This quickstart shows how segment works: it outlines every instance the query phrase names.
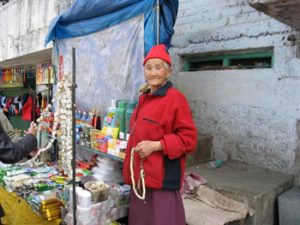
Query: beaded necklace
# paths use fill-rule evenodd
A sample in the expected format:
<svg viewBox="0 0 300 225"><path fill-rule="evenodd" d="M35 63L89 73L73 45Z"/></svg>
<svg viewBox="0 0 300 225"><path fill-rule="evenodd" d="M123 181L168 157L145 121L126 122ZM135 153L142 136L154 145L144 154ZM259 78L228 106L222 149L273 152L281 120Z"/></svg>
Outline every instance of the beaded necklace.
<svg viewBox="0 0 300 225"><path fill-rule="evenodd" d="M134 171L133 167L134 163L134 158L135 148L132 148L130 158L130 168L131 176L132 186L135 194L139 199L144 200L145 198L146 193L145 182L145 174L143 166L143 159L140 163L140 172L139 176L138 185L136 189L136 187L134 175ZM137 189L138 187L139 191L141 189L141 185L142 185L142 189L141 192L143 193L139 194Z"/></svg>

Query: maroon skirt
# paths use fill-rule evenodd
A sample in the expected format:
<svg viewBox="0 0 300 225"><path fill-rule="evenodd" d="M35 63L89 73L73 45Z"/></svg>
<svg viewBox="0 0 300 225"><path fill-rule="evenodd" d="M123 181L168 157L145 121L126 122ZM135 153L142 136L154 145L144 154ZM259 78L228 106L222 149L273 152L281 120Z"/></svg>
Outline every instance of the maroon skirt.
<svg viewBox="0 0 300 225"><path fill-rule="evenodd" d="M185 225L185 216L183 204L181 196L179 191L168 191L164 190L146 189L146 196L145 200L138 199L132 190L130 194L129 221L129 225Z"/></svg>

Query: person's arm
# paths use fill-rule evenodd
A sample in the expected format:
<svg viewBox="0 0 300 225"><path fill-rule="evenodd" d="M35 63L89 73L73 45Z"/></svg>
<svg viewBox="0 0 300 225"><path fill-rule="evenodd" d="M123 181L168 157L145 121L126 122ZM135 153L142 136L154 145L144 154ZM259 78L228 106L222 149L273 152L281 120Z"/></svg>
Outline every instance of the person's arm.
<svg viewBox="0 0 300 225"><path fill-rule="evenodd" d="M33 122L28 130L28 131L27 135L16 142L12 142L12 141L8 136L4 130L1 124L0 125L0 161L4 163L14 163L24 158L32 151L36 150L37 146L37 140L35 136L36 134L36 130L34 127Z"/></svg>
<svg viewBox="0 0 300 225"><path fill-rule="evenodd" d="M2 124L2 126L4 130L11 140L12 139L13 141L17 141L18 139L18 135L16 134L14 129L10 122L4 113L0 112L0 121Z"/></svg>
<svg viewBox="0 0 300 225"><path fill-rule="evenodd" d="M160 141L163 149L163 154L168 156L172 160L180 157L184 154L194 152L197 142L197 130L195 125L193 121L192 114L189 107L188 102L183 98L181 100L182 104L175 110L174 115L174 119L173 128L174 132L169 134L165 134L162 140Z"/></svg>
<svg viewBox="0 0 300 225"><path fill-rule="evenodd" d="M174 118L173 127L174 133L165 134L160 141L151 141L147 140L139 142L136 146L135 149L138 153L141 158L146 158L154 152L157 151L162 151L164 155L166 155L171 159L175 159L180 157L184 154L194 152L197 142L197 130L195 125L193 121L192 114L189 107L188 103L183 95L181 101L181 105L174 110Z"/></svg>

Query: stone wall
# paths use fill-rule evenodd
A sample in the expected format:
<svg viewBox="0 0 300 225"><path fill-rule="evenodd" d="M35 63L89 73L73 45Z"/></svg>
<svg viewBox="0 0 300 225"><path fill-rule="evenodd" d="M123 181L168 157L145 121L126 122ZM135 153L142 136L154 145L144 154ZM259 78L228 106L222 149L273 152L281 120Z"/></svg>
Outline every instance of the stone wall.
<svg viewBox="0 0 300 225"><path fill-rule="evenodd" d="M48 31L48 26L54 17L60 14L71 5L74 0L12 0L3 6L0 6L0 25L1 29L0 36L0 62L5 60L14 58L31 53L45 49L44 43L45 37ZM46 47L51 47L51 44Z"/></svg>
<svg viewBox="0 0 300 225"><path fill-rule="evenodd" d="M295 166L298 139L296 125L299 118L300 100L300 73L300 59L295 57L296 48L293 42L288 41L288 36L296 33L293 29L257 11L249 6L246 0L218 0L216 4L212 4L210 0L180 0L178 16L175 27L175 33L173 37L171 53L174 60L174 68L173 81L187 96L190 102L199 131L213 136L213 151L216 158L232 159L248 163L269 169L290 174L297 174L298 166ZM183 55L203 54L214 52L222 52L241 51L261 48L274 48L274 68L270 69L235 70L221 70L190 72L183 72Z"/></svg>

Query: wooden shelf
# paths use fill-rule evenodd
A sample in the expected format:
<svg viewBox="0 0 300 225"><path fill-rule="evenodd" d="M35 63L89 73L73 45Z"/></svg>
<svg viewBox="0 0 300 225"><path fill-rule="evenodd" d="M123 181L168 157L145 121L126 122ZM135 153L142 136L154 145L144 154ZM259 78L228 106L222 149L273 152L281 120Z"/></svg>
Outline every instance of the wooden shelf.
<svg viewBox="0 0 300 225"><path fill-rule="evenodd" d="M101 152L90 148L85 146L80 145L76 145L76 147L90 152L104 157L109 158L116 161L122 162L125 160L121 158L116 156Z"/></svg>

